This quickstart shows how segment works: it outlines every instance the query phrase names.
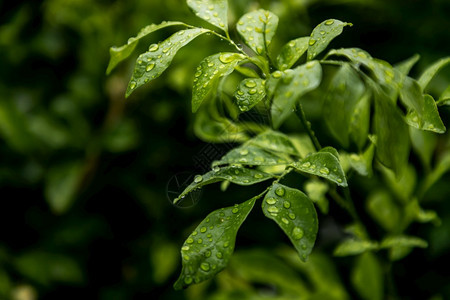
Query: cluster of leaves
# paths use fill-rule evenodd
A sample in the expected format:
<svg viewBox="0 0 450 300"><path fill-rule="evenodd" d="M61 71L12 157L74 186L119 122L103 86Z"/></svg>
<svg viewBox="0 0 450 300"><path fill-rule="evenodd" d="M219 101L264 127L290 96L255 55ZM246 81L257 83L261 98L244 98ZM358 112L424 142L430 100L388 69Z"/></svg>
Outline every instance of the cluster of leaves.
<svg viewBox="0 0 450 300"><path fill-rule="evenodd" d="M174 202L180 201L189 193L206 185L217 182L232 183L245 186L271 180L271 184L260 194L243 203L214 211L203 220L186 240L181 249L183 267L175 288L180 289L210 278L226 267L234 248L237 231L253 208L257 200L262 198L262 209L266 217L273 220L289 238L303 261L307 260L313 248L318 230L318 219L314 202L323 213L328 213L327 194L343 206L356 220L350 230L352 237L343 241L334 251L337 256L355 255L368 252L360 258L360 265L377 266L376 260L369 251L388 248L391 260L401 259L415 247L427 247L427 242L417 237L408 236L403 233L413 221L426 222L439 220L434 212L423 210L419 204L420 197L449 167L445 158L433 168L421 191L415 191L415 169L408 163L412 145L426 168L431 169L431 156L435 147L428 147L437 137L428 133L443 133L446 129L439 115L437 106L450 104L448 87L437 101L426 93L427 85L440 69L450 63L450 57L432 64L417 80L407 75L419 57L415 56L395 66L373 57L364 50L354 48L334 49L322 54L332 40L351 24L334 19L328 19L316 26L310 36L297 38L285 44L274 60L270 49L278 24L278 17L270 11L260 9L246 14L237 21L236 29L247 48L242 48L230 38L227 20L227 0L188 0L187 4L196 15L216 27L219 31L196 27L179 22L166 22L145 27L125 45L111 48L111 57L108 72L132 53L139 40L158 29L170 26L186 27L160 43L150 45L147 51L138 57L126 94L128 97L137 88L160 76L168 67L179 49L200 35L211 34L229 42L237 51L213 54L201 61L194 76L192 100L192 112L199 112L199 119L209 120L207 114L213 114L228 134L228 139L243 143L212 164L211 172L198 176ZM382 242L372 241L353 207L348 189L348 179L355 172L362 176L372 177L374 164L378 165L389 186L397 192L398 203L390 194L379 191L370 195L367 201L372 217L388 232ZM302 105L307 99L323 102L323 119L330 133L343 148L322 147L305 116ZM253 138L254 127L227 118L253 110L268 112L273 129L261 128ZM220 113L217 108L217 99L228 98L222 87L226 77L236 70L243 77L235 89L234 100L227 107L228 111ZM299 117L309 135L308 142L276 131L293 112ZM293 171L307 177L306 194L298 189L283 185L280 181Z"/></svg>

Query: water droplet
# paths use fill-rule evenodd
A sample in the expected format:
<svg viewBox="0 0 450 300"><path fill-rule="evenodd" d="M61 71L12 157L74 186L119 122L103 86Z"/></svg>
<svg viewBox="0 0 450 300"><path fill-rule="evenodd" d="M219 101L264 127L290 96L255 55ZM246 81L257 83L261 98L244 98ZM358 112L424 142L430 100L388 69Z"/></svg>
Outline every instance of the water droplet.
<svg viewBox="0 0 450 300"><path fill-rule="evenodd" d="M238 214L239 210L238 208L233 208L232 211L232 213L236 214L237 212Z"/></svg>
<svg viewBox="0 0 450 300"><path fill-rule="evenodd" d="M195 232L192 232L192 236L196 236L197 235L197 231L193 231Z"/></svg>
<svg viewBox="0 0 450 300"><path fill-rule="evenodd" d="M225 27L225 24L223 23L219 23L220 28L221 27Z"/></svg>
<svg viewBox="0 0 450 300"><path fill-rule="evenodd" d="M250 80L246 82L245 85L246 87L251 88L256 87L256 82L252 80Z"/></svg>
<svg viewBox="0 0 450 300"><path fill-rule="evenodd" d="M307 248L307 246L303 244L302 247L303 250L306 250Z"/></svg>
<svg viewBox="0 0 450 300"><path fill-rule="evenodd" d="M313 68L316 64L316 62L314 61L310 61L312 62L308 62L306 65L306 68L309 69Z"/></svg>
<svg viewBox="0 0 450 300"><path fill-rule="evenodd" d="M214 63L213 62L209 62L207 65L209 66L207 67L213 67L214 65Z"/></svg>
<svg viewBox="0 0 450 300"><path fill-rule="evenodd" d="M248 149L242 149L241 151L240 149L240 153L239 151L240 155L244 155L244 156L248 154L249 153Z"/></svg>
<svg viewBox="0 0 450 300"><path fill-rule="evenodd" d="M274 205L277 201L277 199L272 197L266 199L266 203L268 203L270 205Z"/></svg>
<svg viewBox="0 0 450 300"><path fill-rule="evenodd" d="M210 233L206 235L208 236L206 237L211 238L212 236L212 234Z"/></svg>
<svg viewBox="0 0 450 300"><path fill-rule="evenodd" d="M257 53L259 54L263 53L263 49L264 51L263 47L259 46L257 46L256 49Z"/></svg>
<svg viewBox="0 0 450 300"><path fill-rule="evenodd" d="M158 44L153 44L149 46L149 50L150 52L154 52L158 50L159 47Z"/></svg>
<svg viewBox="0 0 450 300"><path fill-rule="evenodd" d="M289 213L288 215L290 219L294 220L296 217L297 216L293 213Z"/></svg>
<svg viewBox="0 0 450 300"><path fill-rule="evenodd" d="M332 19L328 20L325 22L325 25L329 25L328 26L333 24L334 22L334 20L330 20Z"/></svg>
<svg viewBox="0 0 450 300"><path fill-rule="evenodd" d="M188 238L186 241L186 243L191 244L194 242L193 238Z"/></svg>
<svg viewBox="0 0 450 300"><path fill-rule="evenodd" d="M320 34L323 35L326 33L326 32L322 30L321 32L320 30Z"/></svg>
<svg viewBox="0 0 450 300"><path fill-rule="evenodd" d="M328 175L330 172L328 168L324 167L325 168L321 168L319 171L321 174Z"/></svg>
<svg viewBox="0 0 450 300"><path fill-rule="evenodd" d="M229 246L229 242L227 240L225 243L224 241L223 247L225 248Z"/></svg>
<svg viewBox="0 0 450 300"><path fill-rule="evenodd" d="M289 224L289 220L285 219L287 218L282 218L282 222L286 224L286 225Z"/></svg>
<svg viewBox="0 0 450 300"><path fill-rule="evenodd" d="M209 263L203 262L202 264L201 262L200 268L204 271L208 271L210 270L210 266Z"/></svg>
<svg viewBox="0 0 450 300"><path fill-rule="evenodd" d="M196 175L194 179L195 184L196 183L200 183L203 179L204 178L200 175Z"/></svg>
<svg viewBox="0 0 450 300"><path fill-rule="evenodd" d="M190 285L193 281L192 277L188 276L184 279L185 284Z"/></svg>
<svg viewBox="0 0 450 300"><path fill-rule="evenodd" d="M307 168L311 166L311 163L310 162L306 162L302 164L302 167Z"/></svg>
<svg viewBox="0 0 450 300"><path fill-rule="evenodd" d="M213 15L214 17L218 17L218 13L216 12L214 12Z"/></svg>
<svg viewBox="0 0 450 300"><path fill-rule="evenodd" d="M279 212L279 209L275 206L269 206L271 207L267 208L267 211L272 214L275 214Z"/></svg>
<svg viewBox="0 0 450 300"><path fill-rule="evenodd" d="M200 232L204 233L205 231L206 233L207 229L206 227L202 227L200 230Z"/></svg>
<svg viewBox="0 0 450 300"><path fill-rule="evenodd" d="M305 78L302 82L303 86L306 87L309 85L309 80Z"/></svg>
<svg viewBox="0 0 450 300"><path fill-rule="evenodd" d="M130 81L130 89L132 89L136 88L136 82L132 81L131 83Z"/></svg>
<svg viewBox="0 0 450 300"><path fill-rule="evenodd" d="M309 44L311 46L313 46L316 42L316 40L311 38L310 37Z"/></svg>
<svg viewBox="0 0 450 300"><path fill-rule="evenodd" d="M255 159L255 161L259 162L263 162L266 160L261 156L256 156Z"/></svg>
<svg viewBox="0 0 450 300"><path fill-rule="evenodd" d="M183 246L181 249L181 250L186 251L190 249L190 247L188 246Z"/></svg>
<svg viewBox="0 0 450 300"><path fill-rule="evenodd" d="M147 64L146 71L148 72L152 70L155 66L155 64L153 63L148 65Z"/></svg>
<svg viewBox="0 0 450 300"><path fill-rule="evenodd" d="M226 64L231 62L235 59L234 54L224 54L220 55L219 59L222 63Z"/></svg>
<svg viewBox="0 0 450 300"><path fill-rule="evenodd" d="M238 25L243 25L244 23L241 19L238 23Z"/></svg>
<svg viewBox="0 0 450 300"><path fill-rule="evenodd" d="M276 71L271 75L275 78L280 78L282 76L282 72L280 71Z"/></svg>
<svg viewBox="0 0 450 300"><path fill-rule="evenodd" d="M285 192L285 189L283 187L279 187L275 190L275 194L281 197L284 196Z"/></svg>
<svg viewBox="0 0 450 300"><path fill-rule="evenodd" d="M216 257L220 259L224 256L223 255L220 251L216 253Z"/></svg>
<svg viewBox="0 0 450 300"><path fill-rule="evenodd" d="M259 173L258 173L254 175L254 178L259 179L263 178L263 175Z"/></svg>
<svg viewBox="0 0 450 300"><path fill-rule="evenodd" d="M289 207L290 209L291 203L289 201L284 201L283 206L288 209Z"/></svg>
<svg viewBox="0 0 450 300"><path fill-rule="evenodd" d="M211 251L206 251L205 253L205 257L207 257L207 258L211 256Z"/></svg>
<svg viewBox="0 0 450 300"><path fill-rule="evenodd" d="M214 166L213 169L213 171L217 173L218 172L220 171L220 167L218 166Z"/></svg>
<svg viewBox="0 0 450 300"><path fill-rule="evenodd" d="M339 178L338 177L337 182L342 183L343 181L343 180Z"/></svg>
<svg viewBox="0 0 450 300"><path fill-rule="evenodd" d="M197 240L197 243L200 244L204 241L200 238L200 239Z"/></svg>
<svg viewBox="0 0 450 300"><path fill-rule="evenodd" d="M292 236L295 237L293 238L298 240L301 239L304 235L304 230L299 227L294 227L292 231Z"/></svg>

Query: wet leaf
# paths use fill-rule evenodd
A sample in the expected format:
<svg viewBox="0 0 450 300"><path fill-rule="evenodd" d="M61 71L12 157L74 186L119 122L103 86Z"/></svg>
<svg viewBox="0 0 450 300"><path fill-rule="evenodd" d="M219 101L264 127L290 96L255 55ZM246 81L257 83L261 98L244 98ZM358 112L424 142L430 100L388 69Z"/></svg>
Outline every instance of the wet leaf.
<svg viewBox="0 0 450 300"><path fill-rule="evenodd" d="M316 211L312 202L305 194L298 190L276 183L270 189L263 200L262 207L265 216L275 221L289 238L296 249L302 261L306 261L313 248L318 230L318 221Z"/></svg>
<svg viewBox="0 0 450 300"><path fill-rule="evenodd" d="M158 77L168 68L177 52L184 46L200 35L210 31L202 28L194 28L180 31L172 35L172 36L158 44L151 44L148 51L140 55L137 59L133 74L127 88L126 97L127 97L137 88Z"/></svg>
<svg viewBox="0 0 450 300"><path fill-rule="evenodd" d="M237 98L237 103L241 111L247 111L252 108L262 100L263 100L266 94L265 87L265 80L259 78L253 79L249 78L242 80L235 94L236 100Z"/></svg>
<svg viewBox="0 0 450 300"><path fill-rule="evenodd" d="M183 267L179 278L174 285L174 288L178 290L187 287L192 284L201 282L213 277L216 274L225 268L234 250L237 232L244 221L252 209L258 196L241 204L216 210L211 213L200 223L183 244L181 251L182 261Z"/></svg>
<svg viewBox="0 0 450 300"><path fill-rule="evenodd" d="M233 72L235 66L236 66L245 58L243 55L236 53L218 53L204 59L197 68L197 72L195 74L192 98L192 111L196 112L202 103L213 93L214 93L219 83L220 78L225 76Z"/></svg>
<svg viewBox="0 0 450 300"><path fill-rule="evenodd" d="M188 6L192 9L196 16L204 20L213 25L226 32L228 31L228 0L187 0Z"/></svg>
<svg viewBox="0 0 450 300"><path fill-rule="evenodd" d="M344 64L336 73L330 83L326 94L324 104L323 117L332 135L346 148L349 146L349 138L350 126L351 124L356 113L360 114L361 112L356 110L360 100L365 101L365 99L362 99L365 91L365 86L354 69L349 64ZM364 125L363 127L358 129L365 131ZM368 134L364 131L365 139ZM362 121L360 117L358 121Z"/></svg>
<svg viewBox="0 0 450 300"><path fill-rule="evenodd" d="M181 25L182 27L187 25L181 22L171 21L165 21L159 24L152 24L142 28L136 36L129 39L127 43L119 47L114 47L116 46L110 48L110 60L107 69L106 74L110 74L113 69L121 62L130 56L136 47L139 42L139 40L145 37L151 33L163 28L171 26Z"/></svg>
<svg viewBox="0 0 450 300"><path fill-rule="evenodd" d="M290 164L297 170L306 173L322 177L335 183L341 186L347 186L347 182L346 178L339 161L335 156L328 152L318 152L312 154L297 162Z"/></svg>
<svg viewBox="0 0 450 300"><path fill-rule="evenodd" d="M393 169L396 174L398 175L406 165L409 157L410 148L409 139L408 126L404 121L401 113L384 92L380 91L374 93L375 99L374 132L377 136L376 151L376 156L379 161L387 167Z"/></svg>
<svg viewBox="0 0 450 300"><path fill-rule="evenodd" d="M378 243L370 241L364 240L354 239L350 238L345 240L338 245L334 251L333 255L336 256L341 257L345 256L356 255L369 251L375 250L379 247Z"/></svg>
<svg viewBox="0 0 450 300"><path fill-rule="evenodd" d="M267 130L248 141L248 144L257 146L267 151L276 153L280 153L299 156L299 153L294 146L290 138L284 134L280 132L269 130Z"/></svg>
<svg viewBox="0 0 450 300"><path fill-rule="evenodd" d="M307 56L308 60L311 60L323 51L329 44L334 38L341 34L345 26L353 26L353 24L344 22L334 19L328 19L315 27L311 34L308 44L309 44Z"/></svg>
<svg viewBox="0 0 450 300"><path fill-rule="evenodd" d="M351 281L357 292L358 292L362 299L373 300L382 300L384 293L383 271L380 263L374 254L368 252L363 254L358 257L352 271L351 277Z"/></svg>
<svg viewBox="0 0 450 300"><path fill-rule="evenodd" d="M234 149L230 151L218 161L213 165L235 164L250 165L248 166L265 165L267 166L272 165L276 165L287 164L289 161L285 158L279 156L273 153L265 151L263 148L252 146L251 143L246 143L246 144Z"/></svg>
<svg viewBox="0 0 450 300"><path fill-rule="evenodd" d="M420 112L413 110L409 111L406 117L406 122L411 126L423 130L431 131L437 133L443 133L447 130L440 117L435 100L429 95L423 95L423 104L422 108Z"/></svg>
<svg viewBox="0 0 450 300"><path fill-rule="evenodd" d="M309 37L302 37L293 40L284 45L281 50L276 60L279 70L283 71L292 67L303 55L307 51L309 44Z"/></svg>
<svg viewBox="0 0 450 300"><path fill-rule="evenodd" d="M274 128L278 128L291 113L300 97L318 87L322 78L322 69L318 61L311 61L292 70L288 70L284 71L281 79L277 85L271 107L271 115Z"/></svg>
<svg viewBox="0 0 450 300"><path fill-rule="evenodd" d="M274 177L271 175L257 170L244 168L242 167L229 166L227 167L217 167L213 170L203 175L197 175L192 183L181 193L179 197L174 200L174 203L176 203L183 198L187 194L192 191L206 185L226 180L236 184L245 186L250 185L264 181Z"/></svg>
<svg viewBox="0 0 450 300"><path fill-rule="evenodd" d="M425 90L429 83L440 70L447 65L450 64L450 57L440 59L426 69L422 74L418 80L418 82L423 91L424 90Z"/></svg>
<svg viewBox="0 0 450 300"><path fill-rule="evenodd" d="M269 46L276 31L278 24L279 20L277 16L269 11L263 10L261 9L256 11L251 12L244 15L240 18L237 24L237 30L243 39L246 44L256 53L262 55L266 54L267 49Z"/></svg>

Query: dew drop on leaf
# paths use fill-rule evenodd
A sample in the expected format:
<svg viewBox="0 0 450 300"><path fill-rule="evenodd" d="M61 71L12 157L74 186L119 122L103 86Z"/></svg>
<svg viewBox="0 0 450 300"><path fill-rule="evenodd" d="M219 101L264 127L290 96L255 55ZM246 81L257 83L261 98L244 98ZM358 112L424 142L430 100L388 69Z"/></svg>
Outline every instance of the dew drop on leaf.
<svg viewBox="0 0 450 300"><path fill-rule="evenodd" d="M275 191L276 195L280 196L280 197L284 196L285 192L284 188L280 187L278 187Z"/></svg>
<svg viewBox="0 0 450 300"><path fill-rule="evenodd" d="M292 231L292 235L295 239L299 239L303 238L304 234L303 228L302 230L300 227L294 227Z"/></svg>

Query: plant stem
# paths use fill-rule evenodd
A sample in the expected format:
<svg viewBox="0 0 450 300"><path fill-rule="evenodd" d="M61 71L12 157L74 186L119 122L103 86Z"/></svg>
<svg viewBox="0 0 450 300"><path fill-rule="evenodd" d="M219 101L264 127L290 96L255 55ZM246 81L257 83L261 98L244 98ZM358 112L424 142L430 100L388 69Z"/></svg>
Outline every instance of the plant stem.
<svg viewBox="0 0 450 300"><path fill-rule="evenodd" d="M247 53L244 52L230 37L228 33L229 32L226 32L226 36L224 36L212 30L209 30L209 32L217 36L222 39L227 41L232 45L241 53L247 57L248 57Z"/></svg>
<svg viewBox="0 0 450 300"><path fill-rule="evenodd" d="M309 121L307 121L305 114L300 103L297 103L295 111L298 118L299 118L307 132L316 150L317 151L318 151L322 148L318 140L315 135L314 131L312 130L311 125Z"/></svg>

